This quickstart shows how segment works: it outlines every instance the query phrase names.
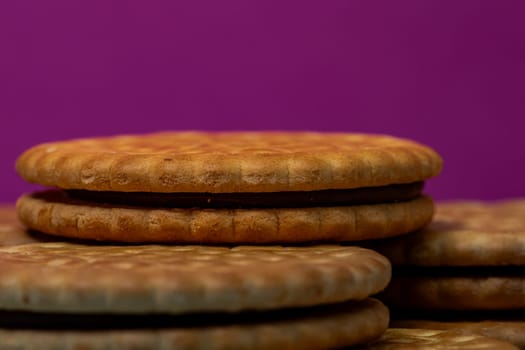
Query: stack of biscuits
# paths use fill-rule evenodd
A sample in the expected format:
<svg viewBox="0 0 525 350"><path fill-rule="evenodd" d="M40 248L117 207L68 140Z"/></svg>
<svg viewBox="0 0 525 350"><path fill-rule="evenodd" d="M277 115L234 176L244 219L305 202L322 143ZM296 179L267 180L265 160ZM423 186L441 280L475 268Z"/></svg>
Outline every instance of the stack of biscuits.
<svg viewBox="0 0 525 350"><path fill-rule="evenodd" d="M383 295L383 299L393 311L393 326L436 329L440 330L455 329L465 334L480 334L509 341L523 349L525 348L525 199L515 199L490 202L476 201L454 201L438 203L435 218L429 226L415 233L373 243L374 248L389 258L394 266L394 275L391 283Z"/></svg>
<svg viewBox="0 0 525 350"><path fill-rule="evenodd" d="M24 179L52 188L23 196L17 202L17 215L30 232L14 223L12 208L3 209L0 236L0 339L8 348L73 349L217 349L338 348L374 341L375 347L388 346L404 336L426 345L429 332L415 336L412 330L385 333L389 320L388 308L371 296L385 289L391 278L390 262L377 252L340 243L392 237L417 230L431 222L434 202L422 193L423 181L441 171L441 159L433 150L418 143L389 136L333 133L265 132L167 132L163 133L84 139L42 144L28 150L17 160L17 170ZM438 332L437 338L468 344L464 336ZM478 345L478 338L467 338Z"/></svg>

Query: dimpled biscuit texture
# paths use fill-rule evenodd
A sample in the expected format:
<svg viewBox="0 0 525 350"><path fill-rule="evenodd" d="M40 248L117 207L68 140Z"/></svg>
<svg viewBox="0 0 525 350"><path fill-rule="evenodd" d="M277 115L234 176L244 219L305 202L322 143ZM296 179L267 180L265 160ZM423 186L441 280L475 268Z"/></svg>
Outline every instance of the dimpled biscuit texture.
<svg viewBox="0 0 525 350"><path fill-rule="evenodd" d="M262 244L322 241L329 242L352 241L392 236L413 231L425 225L431 220L433 213L433 202L429 197L423 196L407 202L354 206L299 208L252 209L181 209L126 207L112 207L85 202L71 203L60 198L61 191L49 191L39 194L22 196L17 203L18 214L22 222L30 228L50 234L75 238L128 242L160 242Z"/></svg>
<svg viewBox="0 0 525 350"><path fill-rule="evenodd" d="M438 174L442 164L441 158L432 149L412 141L381 135L299 132L229 132L215 133L193 132L164 132L144 135L83 139L42 144L34 147L22 154L17 161L17 171L28 181L61 188L113 191L178 192L254 192L299 191L377 186L420 181Z"/></svg>
<svg viewBox="0 0 525 350"><path fill-rule="evenodd" d="M512 320L491 320L469 321L443 321L421 320L396 320L391 322L391 327L402 328L437 329L438 330L454 330L463 334L477 334L510 342L521 349L525 349L525 320L518 321Z"/></svg>
<svg viewBox="0 0 525 350"><path fill-rule="evenodd" d="M432 223L420 232L375 243L372 248L379 251L390 259L394 265L437 266L499 266L504 265L525 266L525 199L515 199L491 202L469 201L441 202L436 205L436 214Z"/></svg>
<svg viewBox="0 0 525 350"><path fill-rule="evenodd" d="M518 350L515 346L509 343L499 340L477 335L465 335L450 331L431 330L423 329L407 329L389 328L379 340L359 349L368 350L455 350L479 350L483 349L500 350Z"/></svg>
<svg viewBox="0 0 525 350"><path fill-rule="evenodd" d="M250 309L272 309L285 307L306 306L346 301L352 299L361 300L384 289L391 277L390 264L384 257L372 251L356 247L327 246L289 247L268 246L260 247L248 246L228 247L194 246L161 246L157 245L137 246L82 245L70 243L48 242L0 248L0 309L60 312L89 312L144 313L150 312L181 313L200 311L236 311Z"/></svg>
<svg viewBox="0 0 525 350"><path fill-rule="evenodd" d="M201 349L221 350L226 349L252 349L256 350L291 349L330 349L359 344L378 338L388 326L388 309L377 300L368 299L358 304L346 305L330 308L330 312L316 313L309 317L252 321L248 324L233 324L229 325L179 328L166 328L155 330L140 329L128 330L111 330L83 332L70 330L66 331L48 330L16 330L0 329L0 338L6 349L17 349L66 350L87 349L91 350L108 349L126 349L141 350L160 349L169 350L182 349L186 350Z"/></svg>

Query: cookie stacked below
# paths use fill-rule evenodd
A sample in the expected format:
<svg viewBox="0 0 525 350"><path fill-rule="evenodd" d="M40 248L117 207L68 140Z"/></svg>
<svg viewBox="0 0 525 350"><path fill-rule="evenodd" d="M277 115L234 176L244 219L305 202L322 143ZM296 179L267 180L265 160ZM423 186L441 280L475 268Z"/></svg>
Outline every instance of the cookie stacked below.
<svg viewBox="0 0 525 350"><path fill-rule="evenodd" d="M381 337L357 348L362 350L475 349L517 350L512 344L491 338L475 335L464 336L459 330L446 331L419 329L388 329L383 333L388 321L388 314L384 306L374 299L368 299L361 303L349 302L317 307L287 309L279 311L242 313L223 315L216 313L184 314L180 316L154 313L138 315L113 313L104 315L87 313L0 311L0 349L164 349L218 349L235 348L264 349L287 348L328 348L355 343L362 343L377 337L382 333ZM4 260L15 259L22 253L34 253L43 249L49 252L42 254L38 253L33 259L47 275L64 274L69 264L66 259L77 261L72 270L85 271L84 284L90 284L93 280L93 274L105 270L105 275L117 269L116 278L126 278L128 272L137 262L137 254L129 261L127 248L112 246L109 251L120 251L117 256L104 256L104 260L97 261L104 252L87 245L60 242L57 238L26 231L17 221L14 208L10 206L0 206L0 256ZM163 262L152 262L152 251L160 247L149 248L149 255L144 256L145 252L140 252L139 269L144 269L144 264L149 264L154 276L166 271L166 255L161 255ZM24 255L14 271L15 277L32 258ZM71 287L67 284L60 288L56 287L46 293L72 293ZM21 294L33 289L33 293L38 282L32 287L26 282L25 289L20 289ZM89 263L79 264L78 259L84 258L88 251ZM120 283L115 280L109 288L118 288ZM78 287L81 283L76 279L68 282ZM152 275L148 274L143 282L147 284ZM69 308L74 308L74 300L69 300ZM198 247L189 246L185 252L189 252ZM318 253L325 254L328 250L318 249ZM163 253L178 254L168 249ZM53 265L62 267L61 271L54 269ZM58 256L53 256L52 251L62 253ZM133 246L136 252L141 246ZM267 253L276 253L270 248ZM166 291L164 286L158 292ZM84 254L76 254L84 249ZM367 264L366 259L360 263Z"/></svg>
<svg viewBox="0 0 525 350"><path fill-rule="evenodd" d="M334 245L338 242L387 237L415 230L429 222L433 214L433 201L421 193L424 180L440 171L441 160L434 151L416 143L386 136L307 133L170 133L77 140L44 144L26 151L17 161L18 172L27 180L56 188L20 197L17 206L19 218L31 229L55 236L56 242L38 242L0 248L0 309L7 313L5 319L22 318L21 325L32 329L42 327L37 321L47 317L66 331L41 330L38 340L49 339L50 344L62 344L65 335L74 344L88 344L93 348L112 346L125 347L139 339L144 348L158 347L173 348L332 348L367 342L380 336L388 325L388 311L381 303L368 297L384 290L390 279L390 262L377 253L362 248ZM20 327L2 331L4 337L14 336L13 344L28 344ZM99 318L89 339L84 335L90 314ZM303 245L314 241L332 245ZM302 246L274 246L303 242ZM127 330L121 338L119 327ZM80 238L92 241L67 241Z"/></svg>
<svg viewBox="0 0 525 350"><path fill-rule="evenodd" d="M426 321L407 320L393 322L394 325L406 327L429 327L438 329L459 328L466 333L479 333L508 340L525 349L525 270L525 200L509 200L496 202L459 201L438 204L435 220L426 228L416 233L376 243L374 247L390 259L394 265L394 276L392 282L385 292L384 300L396 310L395 315L401 318L418 318Z"/></svg>
<svg viewBox="0 0 525 350"><path fill-rule="evenodd" d="M372 251L356 247L328 246L295 247L255 246L220 247L185 245L112 245L64 242L49 236L27 232L14 219L14 208L4 207L0 212L0 349L214 349L264 349L287 348L317 349L332 348L370 341L380 336L388 325L388 309L378 301L367 297L383 289L390 279L390 264L384 257Z"/></svg>
<svg viewBox="0 0 525 350"><path fill-rule="evenodd" d="M51 234L79 238L132 242L249 243L282 243L324 241L350 241L391 236L412 231L428 223L433 215L433 201L421 193L424 180L437 174L441 168L441 159L432 149L414 142L387 136L356 134L280 132L236 132L224 133L166 132L146 135L84 139L43 144L28 150L17 160L17 171L28 181L62 189L42 192L24 196L18 200L19 217L28 227Z"/></svg>
<svg viewBox="0 0 525 350"><path fill-rule="evenodd" d="M504 341L488 337L477 335L464 335L455 331L432 330L426 329L389 328L381 338L367 345L357 348L360 350L484 350L482 349L492 350L496 349L501 350L516 350L519 349L512 344Z"/></svg>

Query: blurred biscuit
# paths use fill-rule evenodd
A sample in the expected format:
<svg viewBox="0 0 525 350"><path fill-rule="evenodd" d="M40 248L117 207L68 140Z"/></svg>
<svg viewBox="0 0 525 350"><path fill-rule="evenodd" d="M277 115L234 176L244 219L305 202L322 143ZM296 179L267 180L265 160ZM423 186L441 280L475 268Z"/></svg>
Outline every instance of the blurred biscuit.
<svg viewBox="0 0 525 350"><path fill-rule="evenodd" d="M358 349L369 350L435 350L447 349L454 350L476 350L481 349L518 350L515 346L510 343L504 341L478 335L467 335L451 331L420 329L389 328L380 339L364 347Z"/></svg>

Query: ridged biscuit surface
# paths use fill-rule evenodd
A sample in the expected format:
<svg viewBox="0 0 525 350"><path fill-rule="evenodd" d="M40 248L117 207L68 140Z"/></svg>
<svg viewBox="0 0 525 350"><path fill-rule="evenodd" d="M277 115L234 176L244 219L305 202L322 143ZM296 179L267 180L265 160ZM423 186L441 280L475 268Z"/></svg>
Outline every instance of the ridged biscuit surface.
<svg viewBox="0 0 525 350"><path fill-rule="evenodd" d="M269 350L278 349L333 349L363 343L378 338L388 326L388 309L378 301L373 299L367 299L362 302L325 307L326 311L318 308L309 315L299 311L300 316L294 316L293 311L283 320L265 317L260 320L252 320L248 323L237 323L194 327L176 326L157 329L119 329L118 324L114 330L92 330L88 331L72 330L34 330L0 329L1 349L75 350L79 349L88 350L116 349L123 350L148 350L152 349L175 350L193 350L208 349L212 350L239 349Z"/></svg>
<svg viewBox="0 0 525 350"><path fill-rule="evenodd" d="M286 247L271 246L259 247L250 246L224 247L200 246L162 246L158 245L136 246L85 245L58 242L49 242L0 247L0 309L13 310L90 313L97 312L124 313L183 313L201 311L232 311L317 305L365 298L384 289L390 279L390 264L384 257L372 251L356 247L328 246Z"/></svg>
<svg viewBox="0 0 525 350"><path fill-rule="evenodd" d="M416 233L383 241L374 242L373 248L379 251L390 259L394 265L433 266L500 266L504 265L525 266L525 199L515 199L491 202L471 201L444 202L436 204L436 214L432 223L424 229Z"/></svg>
<svg viewBox="0 0 525 350"><path fill-rule="evenodd" d="M460 350L479 350L484 349L497 350L518 350L515 346L509 343L499 340L478 335L466 335L451 331L436 330L418 329L389 328L379 340L367 346L358 348L364 350Z"/></svg>
<svg viewBox="0 0 525 350"><path fill-rule="evenodd" d="M114 207L87 202L71 202L59 191L48 191L31 195L22 196L17 203L18 214L22 222L32 229L55 235L76 238L126 242L160 242L261 244L307 242L318 241L331 242L352 241L392 236L413 231L425 225L431 220L433 213L433 201L425 196L404 202L370 205L329 207L257 209L182 209L127 207Z"/></svg>
<svg viewBox="0 0 525 350"><path fill-rule="evenodd" d="M255 192L300 191L378 186L420 181L435 175L440 171L442 161L438 154L427 147L412 141L381 135L299 132L164 132L153 134L84 139L47 143L33 147L20 156L17 162L17 171L28 181L61 188L113 191L176 192Z"/></svg>
<svg viewBox="0 0 525 350"><path fill-rule="evenodd" d="M520 321L507 320L509 321L495 320L465 321L444 321L422 320L396 320L391 322L391 327L404 328L432 329L439 330L452 330L464 334L477 334L506 341L511 343L521 349L525 349L525 317Z"/></svg>

